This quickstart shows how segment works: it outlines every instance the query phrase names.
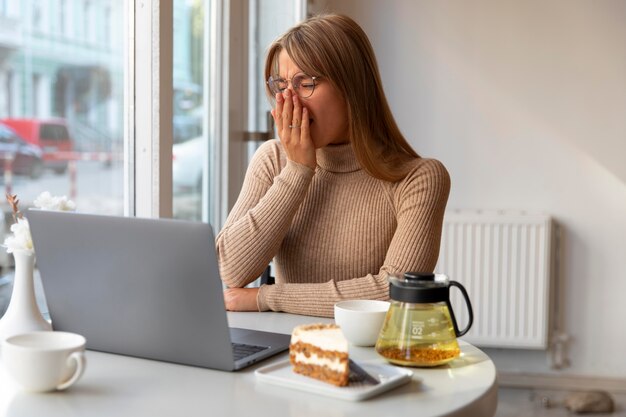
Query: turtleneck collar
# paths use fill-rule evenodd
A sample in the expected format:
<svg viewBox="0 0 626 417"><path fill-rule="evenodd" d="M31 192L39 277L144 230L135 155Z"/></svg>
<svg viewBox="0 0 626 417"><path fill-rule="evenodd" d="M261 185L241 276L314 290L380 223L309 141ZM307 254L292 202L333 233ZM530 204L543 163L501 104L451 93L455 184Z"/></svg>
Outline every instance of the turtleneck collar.
<svg viewBox="0 0 626 417"><path fill-rule="evenodd" d="M319 167L329 172L344 173L354 172L361 169L353 149L350 143L345 144L329 145L316 150L317 163Z"/></svg>

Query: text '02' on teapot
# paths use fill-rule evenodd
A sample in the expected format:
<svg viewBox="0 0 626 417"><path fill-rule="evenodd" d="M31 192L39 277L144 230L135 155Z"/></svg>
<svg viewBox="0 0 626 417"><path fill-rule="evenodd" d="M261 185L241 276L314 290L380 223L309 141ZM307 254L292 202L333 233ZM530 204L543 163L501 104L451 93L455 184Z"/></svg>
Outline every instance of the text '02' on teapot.
<svg viewBox="0 0 626 417"><path fill-rule="evenodd" d="M378 353L390 362L397 365L427 367L442 365L460 356L460 349L456 338L465 334L470 328L473 322L473 312L466 290L460 283L448 279L447 275L439 274L410 272L404 274L403 278L389 276L391 303L375 348ZM466 302L469 318L468 324L463 330L459 330L450 302L449 293L452 286L459 288Z"/></svg>

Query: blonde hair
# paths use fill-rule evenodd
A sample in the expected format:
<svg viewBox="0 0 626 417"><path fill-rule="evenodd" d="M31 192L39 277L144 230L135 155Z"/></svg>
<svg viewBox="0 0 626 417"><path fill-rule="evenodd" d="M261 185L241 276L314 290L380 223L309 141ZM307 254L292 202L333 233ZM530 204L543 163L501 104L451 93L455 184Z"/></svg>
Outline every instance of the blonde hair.
<svg viewBox="0 0 626 417"><path fill-rule="evenodd" d="M277 74L279 53L284 49L295 64L307 74L320 77L327 81L342 94L347 104L348 112L349 139L361 166L372 176L387 181L395 182L405 177L409 168L405 162L419 157L401 133L394 119L385 96L375 56L367 36L359 25L348 16L333 14L326 14L312 17L292 28L270 45L265 65L265 78ZM273 98L271 92L267 89L268 97Z"/></svg>

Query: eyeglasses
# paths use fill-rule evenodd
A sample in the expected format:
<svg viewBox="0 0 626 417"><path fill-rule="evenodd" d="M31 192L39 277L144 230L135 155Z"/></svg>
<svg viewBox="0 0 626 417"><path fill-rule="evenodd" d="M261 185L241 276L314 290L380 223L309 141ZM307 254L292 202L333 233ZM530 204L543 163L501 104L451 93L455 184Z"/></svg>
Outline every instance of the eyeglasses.
<svg viewBox="0 0 626 417"><path fill-rule="evenodd" d="M304 73L298 73L290 79L286 79L276 76L270 76L266 82L271 92L275 95L284 91L288 86L289 82L291 82L293 90L302 98L309 98L313 93L319 77L314 76L310 76Z"/></svg>

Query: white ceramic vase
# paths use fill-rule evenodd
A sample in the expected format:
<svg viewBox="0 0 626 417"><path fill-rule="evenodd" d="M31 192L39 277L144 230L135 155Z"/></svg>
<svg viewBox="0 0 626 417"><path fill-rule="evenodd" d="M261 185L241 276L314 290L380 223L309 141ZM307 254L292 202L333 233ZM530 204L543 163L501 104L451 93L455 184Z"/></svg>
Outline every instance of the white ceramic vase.
<svg viewBox="0 0 626 417"><path fill-rule="evenodd" d="M33 331L48 331L52 330L51 324L44 319L37 305L34 287L34 271L35 255L32 250L15 250L13 254L15 261L15 274L11 298L7 310L0 320L0 342L11 336L22 333Z"/></svg>

